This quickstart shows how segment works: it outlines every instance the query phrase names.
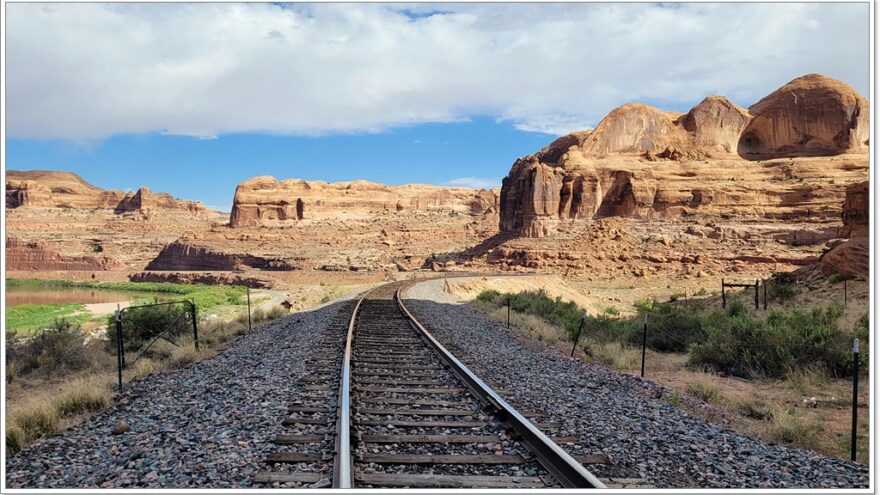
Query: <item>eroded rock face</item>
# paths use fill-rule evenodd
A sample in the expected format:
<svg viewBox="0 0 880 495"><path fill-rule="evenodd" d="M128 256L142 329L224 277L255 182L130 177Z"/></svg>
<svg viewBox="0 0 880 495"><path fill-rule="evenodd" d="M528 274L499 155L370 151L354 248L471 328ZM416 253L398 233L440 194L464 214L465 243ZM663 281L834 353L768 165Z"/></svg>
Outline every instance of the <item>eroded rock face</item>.
<svg viewBox="0 0 880 495"><path fill-rule="evenodd" d="M832 218L838 214L846 185L862 178L867 169L866 136L867 102L847 85L821 76L812 75L796 79L746 111L723 97L709 96L685 114L668 113L642 104L628 104L611 111L594 130L574 133L559 138L534 155L517 159L503 183L500 198L500 230L528 237L541 237L553 233L561 221L595 219L614 216L644 218L702 213L712 215L743 215L775 219ZM742 157L743 142L755 135L763 157L772 160L760 163ZM798 157L827 156L829 150L848 153L844 159L821 162L805 159L794 161L766 155L785 153ZM833 186L812 179L831 176Z"/></svg>
<svg viewBox="0 0 880 495"><path fill-rule="evenodd" d="M478 215L498 210L498 190L492 190L422 185L410 185L392 186L364 181L333 183L295 179L279 181L269 175L248 179L237 187L230 219L230 227L282 227L295 225L300 221L327 218L362 218L383 213L411 211L434 211Z"/></svg>
<svg viewBox="0 0 880 495"><path fill-rule="evenodd" d="M180 239L167 245L152 262L145 268L149 271L231 271L251 268L267 270L289 270L294 268L283 260L266 258L254 255L229 253L214 250L208 247L202 246L184 239Z"/></svg>
<svg viewBox="0 0 880 495"><path fill-rule="evenodd" d="M687 131L693 135L693 144L696 148L710 152L735 153L742 130L750 122L751 117L747 111L722 96L709 96L680 119L680 123Z"/></svg>
<svg viewBox="0 0 880 495"><path fill-rule="evenodd" d="M166 193L152 193L149 188L142 187L134 193L103 189L89 183L74 173L54 171L23 171L7 170L6 175L6 199L8 208L16 208L29 206L80 209L112 209L119 213L157 209L170 209L188 211L194 213L203 213L206 209L200 202L179 200Z"/></svg>
<svg viewBox="0 0 880 495"><path fill-rule="evenodd" d="M12 271L49 271L62 270L97 271L119 269L122 265L114 259L103 256L68 256L60 254L52 250L47 243L40 241L26 242L15 238L7 237L5 246L6 260L6 269Z"/></svg>
<svg viewBox="0 0 880 495"><path fill-rule="evenodd" d="M811 74L793 80L750 107L749 112L753 118L742 134L739 144L739 151L743 156L836 154L852 150L863 150L867 148L869 128L869 106L867 100L846 84L818 74Z"/></svg>
<svg viewBox="0 0 880 495"><path fill-rule="evenodd" d="M836 274L849 278L868 275L869 270L870 244L869 229L869 183L866 181L852 185L847 188L843 208L842 218L844 225L838 232L839 237L845 237L850 239L839 244L823 255L819 264L819 268L822 274L826 276Z"/></svg>

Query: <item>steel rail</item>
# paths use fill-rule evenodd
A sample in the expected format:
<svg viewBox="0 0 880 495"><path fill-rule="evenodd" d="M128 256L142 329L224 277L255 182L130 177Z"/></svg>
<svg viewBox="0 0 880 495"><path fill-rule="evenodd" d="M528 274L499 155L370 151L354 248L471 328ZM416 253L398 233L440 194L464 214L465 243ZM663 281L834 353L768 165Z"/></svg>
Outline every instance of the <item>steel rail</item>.
<svg viewBox="0 0 880 495"><path fill-rule="evenodd" d="M394 296L398 306L412 325L441 358L477 397L496 408L500 416L522 437L522 441L530 451L536 455L538 462L566 488L607 488L603 483L567 453L501 397L466 366L456 358L426 330L405 306L400 296L403 288L399 288Z"/></svg>
<svg viewBox="0 0 880 495"><path fill-rule="evenodd" d="M353 465L351 453L350 431L351 427L351 399L350 395L351 383L351 366L352 342L354 331L361 306L366 296L372 292L375 288L367 291L360 297L353 311L349 324L344 351L339 394L337 405L337 431L334 461L333 488L353 488Z"/></svg>

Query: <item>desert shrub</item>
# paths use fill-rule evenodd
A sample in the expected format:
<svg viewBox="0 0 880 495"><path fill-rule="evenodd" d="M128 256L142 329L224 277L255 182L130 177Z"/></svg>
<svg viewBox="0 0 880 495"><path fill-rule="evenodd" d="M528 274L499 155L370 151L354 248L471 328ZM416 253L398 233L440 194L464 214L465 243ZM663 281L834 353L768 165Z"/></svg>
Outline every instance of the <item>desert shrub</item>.
<svg viewBox="0 0 880 495"><path fill-rule="evenodd" d="M706 319L706 337L704 341L696 342L690 347L689 363L693 365L704 365L739 376L750 377L760 376L782 377L792 370L810 366L821 366L835 374L844 374L852 369L851 337L837 327L837 320L842 313L842 308L835 303L823 308L815 308L810 311L793 310L789 312L773 311L763 320L750 318L746 315L716 315ZM867 362L867 352L859 356Z"/></svg>
<svg viewBox="0 0 880 495"><path fill-rule="evenodd" d="M62 319L54 322L51 327L41 331L33 336L7 341L7 366L11 365L16 373L25 373L37 371L44 374L52 374L63 371L75 371L88 369L97 361L96 357L101 351L93 346L87 345L79 324Z"/></svg>
<svg viewBox="0 0 880 495"><path fill-rule="evenodd" d="M729 316L734 317L738 316L747 315L748 311L744 303L738 299L733 299L727 306L725 313Z"/></svg>
<svg viewBox="0 0 880 495"><path fill-rule="evenodd" d="M163 333L166 338L173 340L179 336L193 333L189 306L182 304L167 304L169 305L134 307L122 312L122 326L124 347L126 352L137 351ZM116 325L115 316L111 315L108 319L107 333L110 349L115 352L116 346Z"/></svg>
<svg viewBox="0 0 880 495"><path fill-rule="evenodd" d="M492 290L483 290L477 295L476 300L481 302L492 303L500 305L497 301L501 295L498 291Z"/></svg>
<svg viewBox="0 0 880 495"><path fill-rule="evenodd" d="M785 301L789 300L800 292L796 279L793 273L787 272L777 272L772 275L767 286L768 293L768 298L772 300Z"/></svg>
<svg viewBox="0 0 880 495"><path fill-rule="evenodd" d="M685 352L692 343L702 341L705 337L705 332L703 328L703 319L698 313L687 308L676 304L656 304L648 313L648 329L646 343L649 348L662 352ZM631 344L641 345L642 335L640 331L630 331L628 334ZM640 327L639 318L631 320L631 325Z"/></svg>
<svg viewBox="0 0 880 495"><path fill-rule="evenodd" d="M845 276L839 273L835 273L828 277L827 282L830 284L836 284L844 280Z"/></svg>

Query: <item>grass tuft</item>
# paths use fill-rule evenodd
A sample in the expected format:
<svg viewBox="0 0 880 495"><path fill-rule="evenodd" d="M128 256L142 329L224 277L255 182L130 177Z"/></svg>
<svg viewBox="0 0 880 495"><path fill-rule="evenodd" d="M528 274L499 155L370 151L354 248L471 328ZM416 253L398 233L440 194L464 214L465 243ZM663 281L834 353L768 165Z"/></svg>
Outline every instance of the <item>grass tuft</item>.
<svg viewBox="0 0 880 495"><path fill-rule="evenodd" d="M715 403L721 398L721 392L714 376L706 373L701 373L694 380L687 384L685 390L687 394L708 403Z"/></svg>

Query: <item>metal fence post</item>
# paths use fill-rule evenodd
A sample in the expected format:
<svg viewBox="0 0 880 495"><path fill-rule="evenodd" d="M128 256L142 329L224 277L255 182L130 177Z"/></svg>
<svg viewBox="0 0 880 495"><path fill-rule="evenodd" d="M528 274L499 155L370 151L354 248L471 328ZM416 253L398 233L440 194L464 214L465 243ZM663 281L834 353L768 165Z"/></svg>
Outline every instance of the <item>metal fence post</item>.
<svg viewBox="0 0 880 495"><path fill-rule="evenodd" d="M251 314L251 305L250 290L248 285L247 290L247 300L248 322L248 333L250 333L252 329Z"/></svg>
<svg viewBox="0 0 880 495"><path fill-rule="evenodd" d="M726 303L725 284L724 279L722 278L721 282L722 308L726 308Z"/></svg>
<svg viewBox="0 0 880 495"><path fill-rule="evenodd" d="M846 308L847 306L848 298L847 281L848 280L844 279L844 307Z"/></svg>
<svg viewBox="0 0 880 495"><path fill-rule="evenodd" d="M124 365L124 347L122 341L122 329L121 312L118 306L115 315L117 357L118 373L118 385L119 391L122 391L122 372Z"/></svg>
<svg viewBox="0 0 880 495"><path fill-rule="evenodd" d="M572 357L578 343L585 320L586 316L584 316L581 321L578 330L570 355L570 357Z"/></svg>
<svg viewBox="0 0 880 495"><path fill-rule="evenodd" d="M507 328L509 331L510 327L510 309L511 301L510 297L508 297L507 302Z"/></svg>
<svg viewBox="0 0 880 495"><path fill-rule="evenodd" d="M642 346L641 367L641 371L640 375L642 378L644 377L645 367L646 343L647 331L648 316L646 313L644 317L643 336Z"/></svg>
<svg viewBox="0 0 880 495"><path fill-rule="evenodd" d="M853 384L852 407L852 420L851 443L851 460L856 462L857 446L857 419L858 397L859 354L859 341L856 337L853 342Z"/></svg>
<svg viewBox="0 0 880 495"><path fill-rule="evenodd" d="M190 307L192 322L195 348L197 352L200 352L198 337L197 326L197 316L196 307L193 301L191 299L190 303Z"/></svg>

